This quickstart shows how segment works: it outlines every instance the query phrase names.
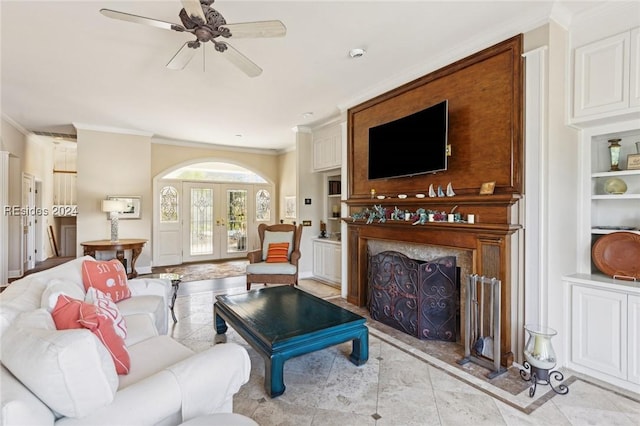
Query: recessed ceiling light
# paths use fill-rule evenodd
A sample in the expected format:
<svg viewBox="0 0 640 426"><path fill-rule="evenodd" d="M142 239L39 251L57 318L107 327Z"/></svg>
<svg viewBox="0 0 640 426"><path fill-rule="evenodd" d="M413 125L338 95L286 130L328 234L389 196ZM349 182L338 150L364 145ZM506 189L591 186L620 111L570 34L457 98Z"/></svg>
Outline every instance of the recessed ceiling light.
<svg viewBox="0 0 640 426"><path fill-rule="evenodd" d="M313 112L306 112L302 114L303 118L307 119L312 117L313 116Z"/></svg>
<svg viewBox="0 0 640 426"><path fill-rule="evenodd" d="M235 136L238 138L242 138L244 136L241 134L236 134Z"/></svg>
<svg viewBox="0 0 640 426"><path fill-rule="evenodd" d="M349 51L349 56L352 58L357 58L362 57L365 53L366 52L364 49L360 48L354 48Z"/></svg>

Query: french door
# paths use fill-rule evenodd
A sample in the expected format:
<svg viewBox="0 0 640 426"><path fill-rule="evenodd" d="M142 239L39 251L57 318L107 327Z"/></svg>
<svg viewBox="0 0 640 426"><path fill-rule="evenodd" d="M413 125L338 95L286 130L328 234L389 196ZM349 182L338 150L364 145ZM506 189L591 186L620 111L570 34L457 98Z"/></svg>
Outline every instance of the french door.
<svg viewBox="0 0 640 426"><path fill-rule="evenodd" d="M165 265L239 257L245 257L250 248L247 242L247 236L257 232L254 218L249 216L255 211L252 185L242 184L225 184L201 182L185 182L162 180L160 184L161 199L167 204L159 206L160 216L158 227L158 251L154 264Z"/></svg>

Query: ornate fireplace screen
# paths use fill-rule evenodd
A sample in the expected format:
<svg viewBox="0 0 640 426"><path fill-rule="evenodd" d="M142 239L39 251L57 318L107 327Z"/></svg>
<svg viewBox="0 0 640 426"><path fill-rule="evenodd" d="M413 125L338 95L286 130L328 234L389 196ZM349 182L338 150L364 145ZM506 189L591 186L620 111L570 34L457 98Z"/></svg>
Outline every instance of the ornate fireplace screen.
<svg viewBox="0 0 640 426"><path fill-rule="evenodd" d="M456 342L459 323L459 292L457 282L456 258L452 255L427 262L411 259L401 253L393 251L385 251L369 257L369 280L368 305L372 318L413 336L427 340L438 340Z"/></svg>

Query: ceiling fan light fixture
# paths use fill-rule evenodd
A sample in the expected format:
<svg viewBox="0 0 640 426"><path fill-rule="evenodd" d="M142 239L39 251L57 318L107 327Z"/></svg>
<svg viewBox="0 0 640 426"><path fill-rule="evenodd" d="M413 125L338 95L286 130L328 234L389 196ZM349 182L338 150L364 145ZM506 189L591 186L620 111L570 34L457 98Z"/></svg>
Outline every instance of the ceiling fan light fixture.
<svg viewBox="0 0 640 426"><path fill-rule="evenodd" d="M359 58L363 56L366 52L364 49L360 48L354 48L349 51L349 56L352 58Z"/></svg>
<svg viewBox="0 0 640 426"><path fill-rule="evenodd" d="M313 112L306 112L302 114L302 117L306 119L308 119L312 117L313 116Z"/></svg>

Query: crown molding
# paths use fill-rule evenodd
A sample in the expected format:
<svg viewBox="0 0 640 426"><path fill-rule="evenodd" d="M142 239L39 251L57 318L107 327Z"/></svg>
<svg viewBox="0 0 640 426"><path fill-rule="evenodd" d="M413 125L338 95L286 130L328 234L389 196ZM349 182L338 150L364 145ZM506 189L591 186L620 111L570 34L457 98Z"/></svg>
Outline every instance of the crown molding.
<svg viewBox="0 0 640 426"><path fill-rule="evenodd" d="M120 128L108 126L103 126L84 123L73 122L72 124L76 129L94 131L109 133L124 134L128 135L141 136L151 137L155 134L149 132L137 130Z"/></svg>
<svg viewBox="0 0 640 426"><path fill-rule="evenodd" d="M224 145L201 142L187 141L183 140L169 139L161 137L152 137L151 144L166 145L187 147L194 148L216 150L222 151L237 152L267 155L278 155L281 150L271 149L252 148L229 146L231 145Z"/></svg>

